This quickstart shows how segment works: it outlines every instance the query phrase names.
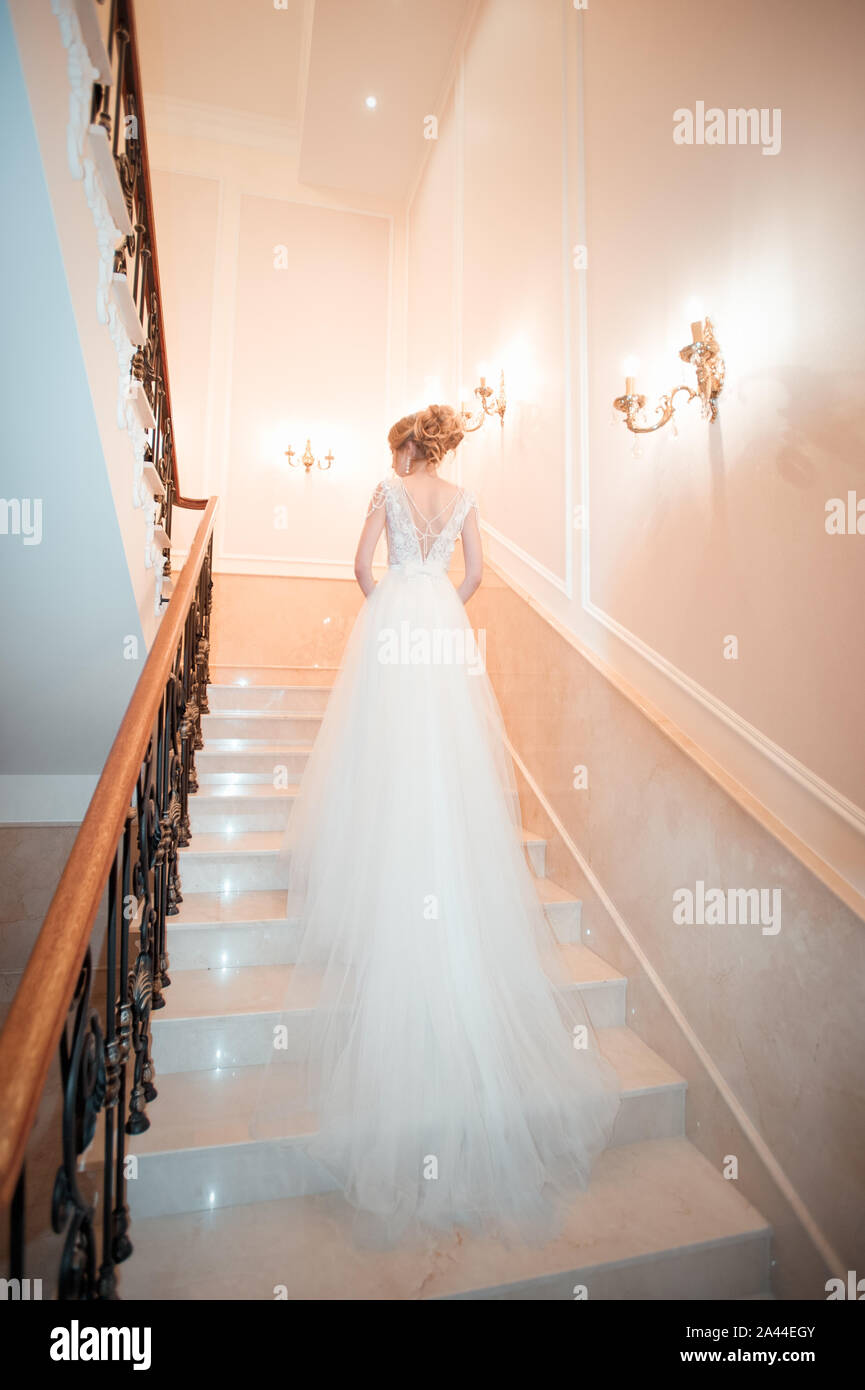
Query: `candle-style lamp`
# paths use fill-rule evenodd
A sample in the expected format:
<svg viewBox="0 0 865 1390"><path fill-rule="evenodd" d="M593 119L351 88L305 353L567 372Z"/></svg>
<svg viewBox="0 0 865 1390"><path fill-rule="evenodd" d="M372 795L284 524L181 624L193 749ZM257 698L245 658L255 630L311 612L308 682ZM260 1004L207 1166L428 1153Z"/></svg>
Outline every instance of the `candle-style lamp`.
<svg viewBox="0 0 865 1390"><path fill-rule="evenodd" d="M472 432L480 428L486 416L498 415L503 428L507 404L504 371L500 371L499 384L497 391L487 385L489 369L485 363L478 364L479 382L473 393L479 402L479 409L472 410L465 403L466 390L463 390L460 408L461 423L465 433Z"/></svg>
<svg viewBox="0 0 865 1390"><path fill-rule="evenodd" d="M614 402L615 408L626 414L626 418L630 418L645 407L645 396L637 395L635 385L636 371L639 366L639 359L631 355L626 357L622 365L625 375L625 391L623 396L618 398Z"/></svg>
<svg viewBox="0 0 865 1390"><path fill-rule="evenodd" d="M636 359L626 359L625 394L614 400L614 407L621 412L628 429L634 433L654 432L670 421L675 413L675 397L681 392L685 392L689 401L699 396L703 418L713 421L717 418L717 398L722 390L725 376L725 364L710 319L697 319L691 323L692 342L678 353L682 360L695 366L697 378L697 390L681 384L660 398L655 411L659 418L654 424L639 424L647 399L635 391L635 377Z"/></svg>
<svg viewBox="0 0 865 1390"><path fill-rule="evenodd" d="M285 451L285 455L288 459L289 465L293 467L304 467L307 476L315 466L321 471L329 471L335 458L330 450L324 457L324 461L315 457L311 448L311 442L309 437L306 442L306 447L298 464L294 462L294 450L290 447Z"/></svg>

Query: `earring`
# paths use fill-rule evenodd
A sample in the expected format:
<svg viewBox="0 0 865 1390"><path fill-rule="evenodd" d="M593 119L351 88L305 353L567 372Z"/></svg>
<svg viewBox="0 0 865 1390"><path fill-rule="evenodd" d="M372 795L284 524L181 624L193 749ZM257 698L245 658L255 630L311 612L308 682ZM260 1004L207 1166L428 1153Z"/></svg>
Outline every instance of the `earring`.
<svg viewBox="0 0 865 1390"><path fill-rule="evenodd" d="M404 469L404 474L407 475L411 472L411 459L407 454Z"/></svg>

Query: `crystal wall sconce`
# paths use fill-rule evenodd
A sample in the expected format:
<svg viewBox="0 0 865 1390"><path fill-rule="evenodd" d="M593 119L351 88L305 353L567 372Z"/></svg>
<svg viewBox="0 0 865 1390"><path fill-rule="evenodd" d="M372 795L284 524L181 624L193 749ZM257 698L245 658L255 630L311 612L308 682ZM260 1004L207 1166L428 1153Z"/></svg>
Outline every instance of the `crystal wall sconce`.
<svg viewBox="0 0 865 1390"><path fill-rule="evenodd" d="M297 467L303 466L307 475L315 467L322 471L328 471L334 461L334 457L330 451L324 457L324 461L315 458L311 449L310 439L307 439L305 449L299 461L295 463L294 458L295 451L290 447L284 452L290 466Z"/></svg>
<svg viewBox="0 0 865 1390"><path fill-rule="evenodd" d="M643 413L646 405L646 396L635 393L634 376L626 376L625 394L614 400L614 408L622 413L627 428L635 434L653 432L668 424L675 412L675 397L681 392L686 392L688 401L700 397L702 418L711 421L718 419L717 399L722 390L725 376L725 364L709 318L691 323L692 343L680 350L679 357L696 368L697 390L685 385L680 385L661 397L655 411L659 417L654 424L639 423L645 420Z"/></svg>
<svg viewBox="0 0 865 1390"><path fill-rule="evenodd" d="M480 384L474 389L474 395L479 399L479 407L472 411L467 408L465 402L461 402L460 414L464 432L469 433L479 429L487 416L498 415L503 428L507 403L505 390L504 373L502 369L497 393L487 386L485 376L480 375ZM490 403L490 397L494 397L494 402Z"/></svg>

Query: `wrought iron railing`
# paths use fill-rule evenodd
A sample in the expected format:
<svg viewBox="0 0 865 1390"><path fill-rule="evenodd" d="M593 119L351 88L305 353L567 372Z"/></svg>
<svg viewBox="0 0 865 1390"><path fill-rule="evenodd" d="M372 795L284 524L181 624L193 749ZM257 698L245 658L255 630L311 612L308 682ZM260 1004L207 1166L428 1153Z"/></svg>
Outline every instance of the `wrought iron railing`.
<svg viewBox="0 0 865 1390"><path fill-rule="evenodd" d="M112 76L111 84L93 83L91 121L106 131L132 229L115 251L114 274L124 276L134 309L143 330L144 340L136 349L131 366L132 376L145 394L153 422L144 461L156 470L164 490L155 521L171 536L172 506L203 510L207 500L183 497L178 476L152 193L137 38L132 0L111 0L107 50Z"/></svg>
<svg viewBox="0 0 865 1390"><path fill-rule="evenodd" d="M164 1006L164 992L169 983L166 926L182 898L177 852L190 841L188 795L196 790L195 751L202 747L201 716L208 711L212 530L217 499L209 499L191 549L103 771L17 991L0 1039L0 1199L10 1210L10 1279L27 1279L25 1255L25 1152L52 1061L60 1049L62 1150L51 1201L51 1226L61 1238L57 1291L60 1300L116 1297L116 1269L132 1252L127 1194L126 1138L149 1128L148 1106L156 1096L151 1050L151 1015ZM101 1159L89 1166L88 1180L97 1182L96 1204L83 1190L79 1160L92 1143L101 1119ZM97 927L101 902L106 910L104 939Z"/></svg>
<svg viewBox="0 0 865 1390"><path fill-rule="evenodd" d="M106 133L100 140L107 180L119 184L128 219L120 242L114 253L114 277L136 339L130 374L146 402L139 411L146 436L144 462L158 477L156 523L170 538L173 507L204 509L195 538L39 934L0 1036L0 1202L9 1212L9 1278L25 1282L27 1237L26 1152L58 1047L61 1076L59 1160L50 1201L50 1224L60 1243L55 1294L61 1299L113 1298L117 1293L116 1268L131 1254L126 1139L149 1128L148 1106L156 1097L151 1050L151 1016L162 1007L169 982L166 925L182 901L177 852L189 842L188 795L196 790L195 751L202 746L201 715L207 711L212 539L216 499L184 498L179 484L139 57L132 0L109 0L106 58L92 91L90 122ZM98 1133L101 1159L80 1162Z"/></svg>

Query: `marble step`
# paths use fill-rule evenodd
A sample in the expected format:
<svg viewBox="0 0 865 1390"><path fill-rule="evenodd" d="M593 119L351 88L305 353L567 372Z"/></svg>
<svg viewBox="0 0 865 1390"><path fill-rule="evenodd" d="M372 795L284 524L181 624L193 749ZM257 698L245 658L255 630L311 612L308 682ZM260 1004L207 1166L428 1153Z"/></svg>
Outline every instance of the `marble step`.
<svg viewBox="0 0 865 1390"><path fill-rule="evenodd" d="M231 835L253 831L281 831L286 827L299 790L299 784L275 787L265 783L248 783L239 785L209 783L200 787L199 792L189 797L189 812L192 835L217 833Z"/></svg>
<svg viewBox="0 0 865 1390"><path fill-rule="evenodd" d="M168 951L171 974L190 969L216 969L275 964L290 964L296 959L299 931L297 915L288 913L286 889L269 889L230 893L185 893L178 914L168 920ZM556 939L564 946L581 942L581 903L552 881L536 878L535 886Z"/></svg>
<svg viewBox="0 0 865 1390"><path fill-rule="evenodd" d="M240 833L284 830L288 823L292 806L299 792L299 784L275 787L271 784L247 783L234 786L229 783L207 783L189 798L190 823L193 836L219 834L234 836ZM546 857L546 839L531 832L523 831L522 838L532 871L539 877L545 877ZM190 849L195 850L197 845L194 839Z"/></svg>
<svg viewBox="0 0 865 1390"><path fill-rule="evenodd" d="M273 1028L285 1022L288 1034L285 1061L297 1056L316 996L316 985L310 981L308 998L294 1003L292 1009L282 1016L292 967L290 963L262 964L211 969L171 969L172 982L166 994L166 1007L152 1016L153 1054L158 1074L255 1065L268 1061L272 1054ZM584 945L559 945L562 964L572 989L578 990L594 1028L625 1025L626 978Z"/></svg>
<svg viewBox="0 0 865 1390"><path fill-rule="evenodd" d="M230 684L211 684L208 688L208 703L212 714L219 714L227 712L242 713L262 711L277 712L324 712L331 689L330 685L263 685L234 683Z"/></svg>
<svg viewBox="0 0 865 1390"><path fill-rule="evenodd" d="M570 1199L563 1234L541 1245L506 1244L460 1232L444 1234L431 1252L410 1248L373 1252L353 1242L353 1210L339 1193L333 1192L133 1220L134 1256L120 1268L120 1297L129 1300L272 1300L279 1296L299 1301L470 1299L488 1301L574 1300L575 1286L584 1285L590 1300L649 1300L742 1299L768 1292L770 1229L763 1218L685 1138L676 1137L612 1147L598 1158L588 1189Z"/></svg>
<svg viewBox="0 0 865 1390"><path fill-rule="evenodd" d="M211 666L209 691L214 685L223 685L245 687L253 686L269 688L305 685L331 687L339 669L335 666L265 666L230 664Z"/></svg>
<svg viewBox="0 0 865 1390"><path fill-rule="evenodd" d="M264 1065L158 1075L158 1096L149 1109L151 1129L129 1140L128 1151L136 1157L137 1175L128 1190L133 1218L220 1207L333 1189L333 1181L306 1155L305 1144L316 1131L315 1116L298 1108L290 1121L273 1124L270 1138L261 1133L268 1122L260 1096L266 1070ZM620 1079L622 1102L612 1141L616 1145L683 1135L686 1081L625 1026L598 1030L598 1043ZM289 1065L282 1069L285 1087L298 1093L298 1071ZM101 1141L98 1132L88 1155L88 1163L99 1163Z"/></svg>
<svg viewBox="0 0 865 1390"><path fill-rule="evenodd" d="M226 893L252 889L278 888L285 883L285 870L279 865L279 854L283 837L279 831L239 831L235 834L222 831L200 833L194 836L189 847L180 850L179 865L183 893L216 892ZM542 847L535 838L525 843L532 868L537 863L543 866Z"/></svg>
<svg viewBox="0 0 865 1390"><path fill-rule="evenodd" d="M197 752L195 756L199 786L216 785L242 786L254 784L282 785L297 784L301 779L309 757L311 744L242 745L235 748L231 740L219 740Z"/></svg>
<svg viewBox="0 0 865 1390"><path fill-rule="evenodd" d="M203 970L265 965L290 964L295 960L299 938L298 917L288 914L286 889L250 891L232 894L208 893L185 894L177 915L168 920L168 953L172 977L185 970Z"/></svg>
<svg viewBox="0 0 865 1390"><path fill-rule="evenodd" d="M201 721L205 749L229 746L233 749L254 749L260 744L269 745L282 743L309 746L315 741L323 716L321 712L307 711L231 710L203 715Z"/></svg>

